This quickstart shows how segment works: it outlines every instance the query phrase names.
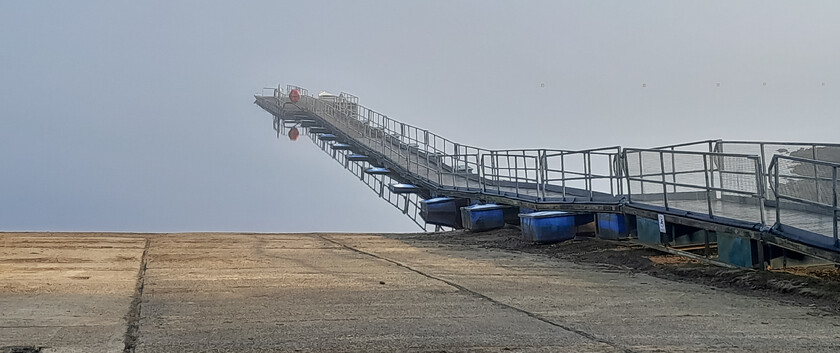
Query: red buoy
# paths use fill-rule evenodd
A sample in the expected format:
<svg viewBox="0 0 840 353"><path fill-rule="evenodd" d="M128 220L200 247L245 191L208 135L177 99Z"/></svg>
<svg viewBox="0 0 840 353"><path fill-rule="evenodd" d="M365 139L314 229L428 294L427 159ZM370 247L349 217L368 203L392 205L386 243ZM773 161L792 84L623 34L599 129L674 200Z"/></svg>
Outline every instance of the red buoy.
<svg viewBox="0 0 840 353"><path fill-rule="evenodd" d="M289 98L292 103L297 103L300 99L300 92L296 89L292 89L289 94Z"/></svg>
<svg viewBox="0 0 840 353"><path fill-rule="evenodd" d="M300 134L297 128L296 127L292 127L289 131L288 133L288 137L289 137L291 141L296 141L298 138Z"/></svg>

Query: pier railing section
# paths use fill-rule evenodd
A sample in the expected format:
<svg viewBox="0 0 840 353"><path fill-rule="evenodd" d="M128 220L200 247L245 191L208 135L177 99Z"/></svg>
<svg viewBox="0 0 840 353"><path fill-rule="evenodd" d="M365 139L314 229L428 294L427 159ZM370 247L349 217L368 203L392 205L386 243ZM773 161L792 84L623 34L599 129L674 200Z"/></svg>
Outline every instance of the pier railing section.
<svg viewBox="0 0 840 353"><path fill-rule="evenodd" d="M760 224L766 224L764 204L766 193L763 181L764 177L759 156L710 152L682 151L666 149L625 149L624 154L629 202L658 206L667 211L675 210L686 211L711 219L724 218ZM754 206L752 207L726 207L725 202ZM720 167L725 165L736 166L728 169Z"/></svg>
<svg viewBox="0 0 840 353"><path fill-rule="evenodd" d="M731 219L739 224L767 229L769 225L786 225L837 239L837 165L840 161L840 144L707 140L643 149L623 149L619 146L577 151L545 149L523 149L491 150L457 143L429 131L393 119L360 105L357 97L346 93L322 98L312 97L305 88L289 85L286 92L297 89L301 96L295 108L314 112L355 139L415 176L442 190L457 190L509 196L536 202L565 202L628 203L642 207L650 206L664 210L724 222ZM420 200L406 200L390 202L409 215ZM372 189L384 193L386 180L374 178ZM288 102L288 97L276 97L277 111ZM802 212L823 215L817 221L802 216ZM366 178L359 165L355 172L362 179ZM420 225L415 211L413 220Z"/></svg>
<svg viewBox="0 0 840 353"><path fill-rule="evenodd" d="M613 201L625 195L626 184L621 163L622 149L618 146L600 148L574 151L548 150L542 150L542 166L543 178L545 185L544 189L551 191L558 196L545 198L554 202L559 198L563 201Z"/></svg>
<svg viewBox="0 0 840 353"><path fill-rule="evenodd" d="M414 174L442 189L483 192L517 197L538 202L590 201L619 202L625 185L619 167L620 147L615 147L576 151L539 149L490 150L457 143L434 133L393 119L358 104L357 97L343 93L333 99L322 99L302 95L300 103L306 108L318 114L342 129L360 142Z"/></svg>
<svg viewBox="0 0 840 353"><path fill-rule="evenodd" d="M657 147L656 149L663 149L685 151L701 151L755 155L760 157L762 170L767 171L771 160L775 155L797 157L820 161L840 163L840 144L785 142L743 141L717 140L704 140L694 142ZM765 173L765 188L772 186L769 173ZM735 169L739 165L720 165L720 169ZM768 200L774 200L775 194L769 193L767 196Z"/></svg>
<svg viewBox="0 0 840 353"><path fill-rule="evenodd" d="M838 176L840 164L798 157L777 155L772 158L770 166L771 184L777 201L776 212L776 225L784 225L832 238L831 246L840 250L840 243L838 221L840 214L840 192L838 192Z"/></svg>

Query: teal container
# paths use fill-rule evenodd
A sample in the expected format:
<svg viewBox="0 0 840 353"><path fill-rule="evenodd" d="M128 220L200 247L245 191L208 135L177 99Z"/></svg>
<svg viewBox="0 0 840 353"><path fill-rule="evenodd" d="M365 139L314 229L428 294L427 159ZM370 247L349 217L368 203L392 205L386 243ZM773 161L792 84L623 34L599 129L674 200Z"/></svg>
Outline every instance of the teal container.
<svg viewBox="0 0 840 353"><path fill-rule="evenodd" d="M749 238L737 236L732 234L724 233L718 233L717 238L719 261L740 267L753 268L758 266L758 247L757 242Z"/></svg>
<svg viewBox="0 0 840 353"><path fill-rule="evenodd" d="M576 233L575 222L575 215L570 213L559 211L543 211L518 215L520 219L523 238L526 241L530 241L542 243L554 243L572 239L574 238Z"/></svg>
<svg viewBox="0 0 840 353"><path fill-rule="evenodd" d="M662 233L660 233L659 224L658 220L640 217L636 217L636 229L638 240L643 243L659 245L663 244L663 240Z"/></svg>
<svg viewBox="0 0 840 353"><path fill-rule="evenodd" d="M476 232L487 231L501 228L505 226L504 206L493 204L484 204L482 205L474 205L461 208L461 217L464 228Z"/></svg>

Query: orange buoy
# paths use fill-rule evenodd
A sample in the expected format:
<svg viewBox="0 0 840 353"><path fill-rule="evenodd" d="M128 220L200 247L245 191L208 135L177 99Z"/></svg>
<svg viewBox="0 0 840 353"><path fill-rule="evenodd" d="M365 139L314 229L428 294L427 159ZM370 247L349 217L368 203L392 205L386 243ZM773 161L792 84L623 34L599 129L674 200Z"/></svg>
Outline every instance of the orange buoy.
<svg viewBox="0 0 840 353"><path fill-rule="evenodd" d="M289 94L289 98L292 103L297 103L300 99L300 92L296 89L292 89Z"/></svg>
<svg viewBox="0 0 840 353"><path fill-rule="evenodd" d="M288 137L289 137L291 141L296 141L298 138L300 134L297 128L296 127L292 127L289 131L288 133Z"/></svg>

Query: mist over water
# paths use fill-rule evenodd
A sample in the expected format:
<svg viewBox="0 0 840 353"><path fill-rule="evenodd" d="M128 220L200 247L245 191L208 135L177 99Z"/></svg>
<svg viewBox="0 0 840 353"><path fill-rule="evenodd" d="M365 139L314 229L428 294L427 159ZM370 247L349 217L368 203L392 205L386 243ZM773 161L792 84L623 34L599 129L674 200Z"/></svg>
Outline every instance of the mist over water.
<svg viewBox="0 0 840 353"><path fill-rule="evenodd" d="M2 3L0 11L0 181L0 230L183 231L415 231L413 224L308 141L277 140L268 114L252 104L254 93L282 82L300 85L312 91L346 91L360 97L360 103L396 119L425 128L462 143L490 148L536 147L574 149L614 145L644 147L711 138L838 142L840 99L840 46L840 5L836 2L603 2L328 2L324 3L286 2L212 3L200 2L115 3L104 2Z"/></svg>

